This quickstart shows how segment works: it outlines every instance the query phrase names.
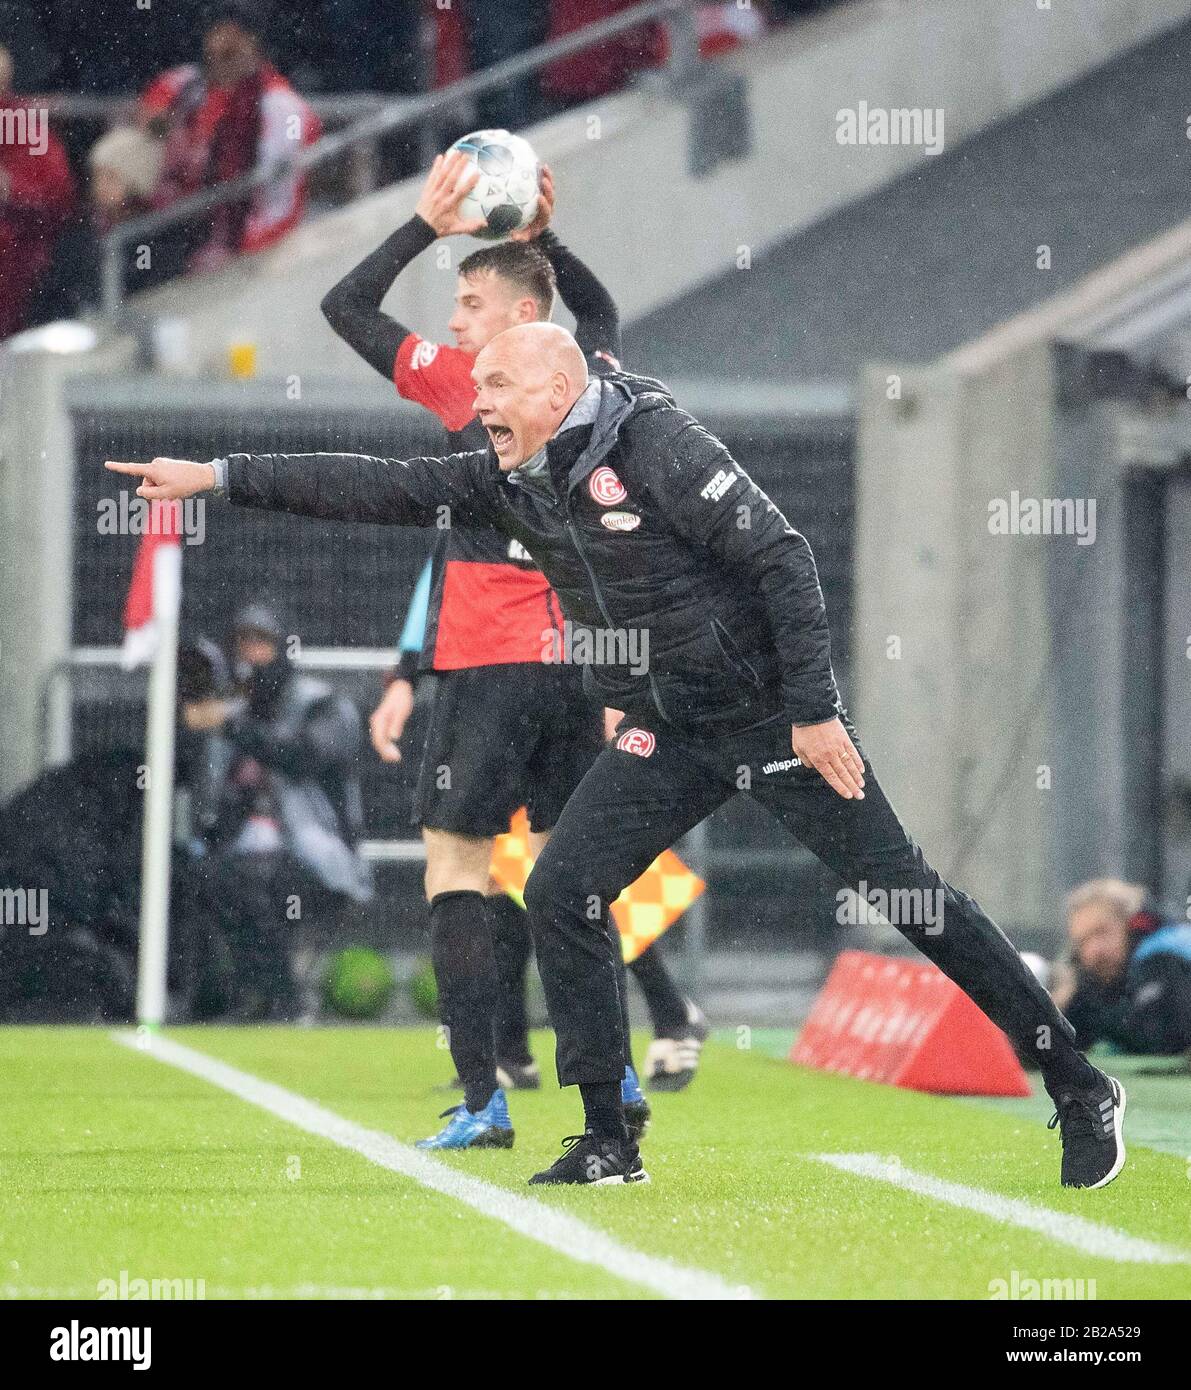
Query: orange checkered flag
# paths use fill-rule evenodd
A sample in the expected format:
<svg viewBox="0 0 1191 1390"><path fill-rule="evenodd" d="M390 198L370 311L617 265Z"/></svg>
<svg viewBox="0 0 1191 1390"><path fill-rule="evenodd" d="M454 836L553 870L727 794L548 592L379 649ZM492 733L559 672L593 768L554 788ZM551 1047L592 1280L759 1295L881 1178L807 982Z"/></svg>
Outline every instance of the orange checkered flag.
<svg viewBox="0 0 1191 1390"><path fill-rule="evenodd" d="M531 852L528 837L528 816L525 808L521 808L512 816L509 832L496 836L490 868L490 877L524 909L524 888L534 862Z"/></svg>
<svg viewBox="0 0 1191 1390"><path fill-rule="evenodd" d="M636 881L626 888L612 906L613 919L620 933L625 963L633 961L665 932L705 889L705 882L687 867L670 849L664 850ZM512 818L509 832L496 838L490 871L493 880L524 908L524 887L534 863L528 839L528 816L522 808Z"/></svg>

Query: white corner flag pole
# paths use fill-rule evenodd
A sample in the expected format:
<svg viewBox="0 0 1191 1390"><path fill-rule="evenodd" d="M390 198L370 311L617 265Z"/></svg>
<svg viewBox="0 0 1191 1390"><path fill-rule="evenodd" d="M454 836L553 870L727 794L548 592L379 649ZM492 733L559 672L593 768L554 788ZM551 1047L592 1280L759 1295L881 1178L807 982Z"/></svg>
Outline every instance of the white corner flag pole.
<svg viewBox="0 0 1191 1390"><path fill-rule="evenodd" d="M146 727L145 799L143 808L142 873L136 1006L139 1024L159 1027L165 1018L171 861L173 834L174 756L177 654L181 581L181 546L170 544L157 547L153 556L153 618L157 639L149 676Z"/></svg>

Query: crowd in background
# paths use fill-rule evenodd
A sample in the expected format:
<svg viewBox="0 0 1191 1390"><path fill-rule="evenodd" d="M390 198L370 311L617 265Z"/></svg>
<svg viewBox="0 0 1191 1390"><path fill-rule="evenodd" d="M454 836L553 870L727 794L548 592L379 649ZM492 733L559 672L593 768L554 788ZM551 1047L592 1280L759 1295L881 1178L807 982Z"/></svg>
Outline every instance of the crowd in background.
<svg viewBox="0 0 1191 1390"><path fill-rule="evenodd" d="M311 92L410 91L420 85L424 50L438 48L439 77L463 64L479 69L502 57L633 6L637 0L386 0L252 0L247 7L265 25L270 56L300 89ZM203 25L204 0L171 0L142 7L127 0L0 0L0 39L15 55L21 90L128 94L142 90L158 73L190 55ZM711 0L703 5L705 26L750 35L754 18L774 22L825 7L831 0Z"/></svg>
<svg viewBox="0 0 1191 1390"><path fill-rule="evenodd" d="M218 0L139 7L125 0L0 0L0 339L52 318L76 316L98 305L101 292L101 237L113 227L260 168L319 138L323 125L306 98L335 93L407 94L453 81L630 7L638 0L352 0ZM187 270L216 268L234 255L270 246L301 220L307 205L307 179L291 169L236 200L125 247L124 290L144 290ZM467 123L517 129L560 109L617 90L638 72L666 61L666 30L650 24L479 97ZM824 6L825 0L718 0L698 7L700 50L708 57L761 37L774 22ZM41 129L38 99L54 93L124 96L134 103L129 120L82 145L77 128ZM408 133L387 145L387 177L404 177L417 167L416 139Z"/></svg>

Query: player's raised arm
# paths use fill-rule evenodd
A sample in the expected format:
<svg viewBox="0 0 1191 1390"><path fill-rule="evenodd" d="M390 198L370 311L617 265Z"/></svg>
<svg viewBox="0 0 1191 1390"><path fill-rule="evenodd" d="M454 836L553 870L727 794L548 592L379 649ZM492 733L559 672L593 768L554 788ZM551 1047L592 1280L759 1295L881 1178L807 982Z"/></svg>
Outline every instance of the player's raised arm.
<svg viewBox="0 0 1191 1390"><path fill-rule="evenodd" d="M181 499L207 492L226 496L233 504L328 519L419 526L493 526L499 511L495 479L491 477L483 451L437 458L425 457L403 460L337 453L295 454L234 454L205 463L159 457L145 464L108 461L108 470L142 478L136 495L153 500Z"/></svg>
<svg viewBox="0 0 1191 1390"><path fill-rule="evenodd" d="M392 382L398 351L413 330L381 310L384 298L407 266L439 237L471 231L484 224L459 216L459 204L480 176L463 153L454 150L435 159L413 217L396 230L375 250L339 281L322 299L320 307L331 328L385 379Z"/></svg>
<svg viewBox="0 0 1191 1390"><path fill-rule="evenodd" d="M598 355L608 360L613 368L618 365L622 350L619 314L614 298L594 272L561 241L549 225L553 214L555 197L552 173L547 165L542 167L538 215L528 228L511 233L510 240L535 240L554 270L559 296L576 321L574 337L586 356Z"/></svg>

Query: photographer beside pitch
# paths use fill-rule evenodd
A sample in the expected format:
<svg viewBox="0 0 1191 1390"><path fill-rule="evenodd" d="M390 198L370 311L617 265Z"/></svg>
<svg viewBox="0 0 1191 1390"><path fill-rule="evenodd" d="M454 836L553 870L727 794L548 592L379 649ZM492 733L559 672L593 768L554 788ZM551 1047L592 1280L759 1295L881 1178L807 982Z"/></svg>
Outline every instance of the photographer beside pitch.
<svg viewBox="0 0 1191 1390"><path fill-rule="evenodd" d="M143 478L138 496L181 499L210 489L241 505L334 519L433 526L446 505L453 525L493 527L520 541L539 563L572 623L594 628L649 630L650 670L589 666L584 672L595 701L626 711L615 742L602 751L565 808L526 888L526 900L557 1045L558 1080L581 1089L587 1128L534 1183L613 1183L645 1180L640 1158L624 1127L620 1098L624 1044L615 969L619 944L607 908L664 848L744 789L844 881L924 901L943 892L942 930L895 922L1038 1065L1058 1111L1063 1147L1062 1183L1074 1187L1103 1187L1123 1166L1124 1090L1076 1051L1072 1029L1004 935L971 898L945 884L907 835L857 744L834 683L825 610L811 549L718 441L653 382L618 372L589 381L585 357L565 329L539 322L510 329L494 338L475 360L476 409L491 441L487 451L399 461L348 455L234 455L205 464L166 459L107 467Z"/></svg>
<svg viewBox="0 0 1191 1390"><path fill-rule="evenodd" d="M1144 886L1106 877L1080 884L1066 896L1069 957L1056 965L1050 993L1075 1028L1079 1045L1089 1046L1103 1039L1127 1052L1159 1057L1191 1052L1191 923L1165 915L1149 897Z"/></svg>

